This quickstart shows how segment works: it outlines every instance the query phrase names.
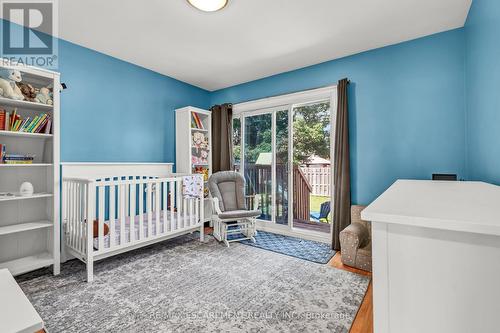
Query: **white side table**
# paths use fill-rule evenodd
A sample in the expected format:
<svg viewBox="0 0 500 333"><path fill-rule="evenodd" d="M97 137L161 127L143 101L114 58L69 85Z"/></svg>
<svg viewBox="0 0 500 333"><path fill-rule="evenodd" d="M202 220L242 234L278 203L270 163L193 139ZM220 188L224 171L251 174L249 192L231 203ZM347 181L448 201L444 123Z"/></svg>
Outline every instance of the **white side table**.
<svg viewBox="0 0 500 333"><path fill-rule="evenodd" d="M43 321L19 286L14 279L8 269L0 269L0 331L7 333L33 333L43 329Z"/></svg>

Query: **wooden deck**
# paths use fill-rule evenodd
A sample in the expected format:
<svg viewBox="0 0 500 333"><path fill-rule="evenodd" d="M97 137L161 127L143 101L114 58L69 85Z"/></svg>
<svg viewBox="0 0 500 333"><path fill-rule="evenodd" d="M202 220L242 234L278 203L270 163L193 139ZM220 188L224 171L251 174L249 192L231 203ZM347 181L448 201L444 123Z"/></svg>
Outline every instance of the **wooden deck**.
<svg viewBox="0 0 500 333"><path fill-rule="evenodd" d="M331 224L326 223L306 222L298 220L294 220L293 225L293 227L298 228L305 230L307 230L326 233L330 233L331 228Z"/></svg>

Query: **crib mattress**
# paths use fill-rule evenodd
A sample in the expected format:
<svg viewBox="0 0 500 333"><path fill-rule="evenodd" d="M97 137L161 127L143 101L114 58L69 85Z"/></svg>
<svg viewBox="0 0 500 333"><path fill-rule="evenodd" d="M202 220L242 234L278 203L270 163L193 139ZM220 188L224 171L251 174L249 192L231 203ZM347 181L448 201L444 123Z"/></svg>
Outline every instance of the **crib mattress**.
<svg viewBox="0 0 500 333"><path fill-rule="evenodd" d="M163 217L163 211L160 212L160 216L159 227L160 233L164 233L166 226L166 231L175 230L190 225L190 223L196 224L198 222L194 214L191 221L191 215L187 214L185 218L182 214L178 220L176 212L172 223L170 213L168 209L167 214L167 220L165 224ZM143 214L143 239L153 237L157 235L156 228L156 214L152 215L152 223L151 237L149 232L148 213ZM119 219L115 219L115 230L114 235L115 241L115 245L121 244L121 224ZM130 242L131 232L131 218L126 216L124 225L125 227L125 243ZM134 223L134 241L139 238L140 225L139 224L139 215L136 215ZM111 226L110 221L104 221L110 229L109 233L103 238L104 248L110 248L110 240ZM97 237L93 239L94 248L99 250L99 242Z"/></svg>

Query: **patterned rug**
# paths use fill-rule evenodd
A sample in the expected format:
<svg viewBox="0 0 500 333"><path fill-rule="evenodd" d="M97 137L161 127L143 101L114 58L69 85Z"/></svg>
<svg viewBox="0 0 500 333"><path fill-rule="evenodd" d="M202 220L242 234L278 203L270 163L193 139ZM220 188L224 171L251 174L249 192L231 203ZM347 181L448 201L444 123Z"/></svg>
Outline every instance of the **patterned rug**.
<svg viewBox="0 0 500 333"><path fill-rule="evenodd" d="M47 268L18 277L17 281L45 322L48 332L257 332L348 332L366 291L369 281L367 277L336 269L326 265L320 265L235 243L228 248L220 244L210 237L208 242L202 243L189 235L102 260L95 264L95 282L85 283L85 266L79 261L73 260L62 265L61 275L54 277Z"/></svg>
<svg viewBox="0 0 500 333"><path fill-rule="evenodd" d="M275 252L294 257L318 263L325 264L329 262L336 252L331 249L330 245L324 243L296 238L297 237L285 236L262 231L258 231L256 238L256 244L249 240L240 241L243 244L248 245Z"/></svg>

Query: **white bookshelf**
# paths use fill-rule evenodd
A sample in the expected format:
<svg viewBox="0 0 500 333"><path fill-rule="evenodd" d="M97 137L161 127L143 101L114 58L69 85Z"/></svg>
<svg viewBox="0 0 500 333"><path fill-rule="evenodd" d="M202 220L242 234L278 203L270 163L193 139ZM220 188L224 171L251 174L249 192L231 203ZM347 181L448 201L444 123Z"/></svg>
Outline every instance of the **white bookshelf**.
<svg viewBox="0 0 500 333"><path fill-rule="evenodd" d="M31 154L35 156L33 164L0 164L0 192L14 194L10 196L0 196L0 268L8 268L13 275L17 275L52 265L54 274L59 274L60 266L60 231L59 210L60 192L59 167L60 163L59 148L60 142L59 125L60 103L59 89L54 89L53 100L53 105L47 105L24 101L18 101L0 97L0 107L11 113L16 108L19 115L24 118L28 116L33 117L41 113L48 113L52 120L52 129L51 134L16 132L0 130L0 144L6 144L7 153L20 154ZM39 88L45 86L51 85L56 88L60 87L60 78L58 73L32 67L12 66L19 70L23 76L23 81ZM22 197L18 194L20 186L23 182L29 182L33 185L35 194L28 197Z"/></svg>
<svg viewBox="0 0 500 333"><path fill-rule="evenodd" d="M176 110L176 173L196 173L196 167L208 169L208 176L212 175L212 147L211 124L211 114L209 111L189 106ZM192 156L198 154L193 149L193 134L197 132L202 133L208 140L209 153L206 162L193 162ZM211 202L208 195L207 196L205 202L205 213L204 211L205 222L210 221L211 217ZM202 124L203 128L192 128L192 116L193 112L197 114ZM208 194L208 186L206 179L204 183L205 190Z"/></svg>

